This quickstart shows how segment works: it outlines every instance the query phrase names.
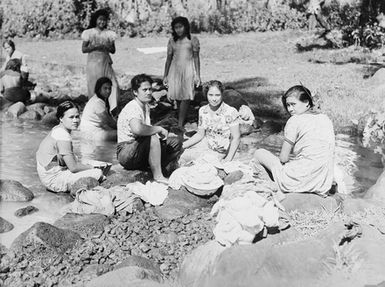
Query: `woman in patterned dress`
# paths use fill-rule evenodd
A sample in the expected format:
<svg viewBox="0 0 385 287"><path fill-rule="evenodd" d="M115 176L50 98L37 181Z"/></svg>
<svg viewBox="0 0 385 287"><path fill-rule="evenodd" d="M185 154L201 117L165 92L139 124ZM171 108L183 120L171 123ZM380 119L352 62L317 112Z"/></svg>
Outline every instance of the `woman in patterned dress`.
<svg viewBox="0 0 385 287"><path fill-rule="evenodd" d="M206 91L208 101L208 105L202 106L199 110L199 115L198 132L182 144L185 150L180 159L180 165L184 165L190 161L194 160L203 155L206 157L211 156L215 157L223 162L227 162L233 160L240 142L239 115L237 110L223 102L222 94L224 90L222 83L216 80L209 82Z"/></svg>

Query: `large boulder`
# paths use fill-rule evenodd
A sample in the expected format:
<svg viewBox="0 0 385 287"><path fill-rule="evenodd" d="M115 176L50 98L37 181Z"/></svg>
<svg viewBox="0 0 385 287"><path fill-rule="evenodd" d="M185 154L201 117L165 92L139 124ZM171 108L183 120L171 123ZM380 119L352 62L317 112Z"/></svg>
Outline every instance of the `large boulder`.
<svg viewBox="0 0 385 287"><path fill-rule="evenodd" d="M157 275L154 277L154 274L149 270L144 268L133 266L123 267L107 273L91 280L86 286L89 287L117 287L140 286L163 286L152 279L152 278L157 278ZM142 284L145 282L139 282L142 280L146 280L148 285ZM151 280L155 284L150 284ZM144 285L138 285L139 283Z"/></svg>
<svg viewBox="0 0 385 287"><path fill-rule="evenodd" d="M221 287L230 286L315 286L318 281L329 273L329 269L325 263L327 259L334 255L333 242L340 242L343 233L347 228L341 223L332 226L319 234L314 238L303 240L292 238L280 238L273 243L268 240L270 235L255 244L249 245L240 245L227 248L218 256L211 268L205 271L193 285L183 285L186 286L208 286L212 287L221 286Z"/></svg>
<svg viewBox="0 0 385 287"><path fill-rule="evenodd" d="M17 181L13 180L4 180L0 179L0 201L31 201L34 197L33 193L27 188Z"/></svg>
<svg viewBox="0 0 385 287"><path fill-rule="evenodd" d="M202 286L216 271L217 265L221 260L221 254L228 251L230 249L247 247L235 246L229 248L225 248L215 241L210 241L205 244L197 248L185 257L180 268L178 279L181 286L188 287L195 287ZM270 250L272 247L282 245L289 242L298 241L301 236L299 232L293 228L291 228L281 232L269 234L266 238L260 239L248 247L254 250L253 252L256 254L265 252L265 250ZM237 284L233 285L235 281L228 285L223 286L238 286ZM247 269L247 263L242 266ZM234 268L242 268L240 265Z"/></svg>
<svg viewBox="0 0 385 287"><path fill-rule="evenodd" d="M12 224L6 220L1 217L0 218L0 233L4 233L10 231L14 228L13 224Z"/></svg>
<svg viewBox="0 0 385 287"><path fill-rule="evenodd" d="M214 263L217 258L226 248L215 241L209 241L203 245L198 247L185 257L181 266L178 277L179 281L182 286L187 287L199 286L200 278L204 278L202 277L213 268Z"/></svg>
<svg viewBox="0 0 385 287"><path fill-rule="evenodd" d="M24 103L22 102L17 102L9 107L6 114L10 117L15 118L20 117L18 116L22 114L26 111L26 107Z"/></svg>
<svg viewBox="0 0 385 287"><path fill-rule="evenodd" d="M162 282L162 274L159 265L148 259L140 256L133 255L124 259L122 262L115 266L115 270L122 268L133 266L145 269L146 270L151 274L151 280L157 281L158 282Z"/></svg>
<svg viewBox="0 0 385 287"><path fill-rule="evenodd" d="M107 216L100 214L81 214L67 213L62 217L55 221L53 225L59 228L73 231L77 233L84 238L102 233L104 229L110 222L109 218Z"/></svg>
<svg viewBox="0 0 385 287"><path fill-rule="evenodd" d="M68 250L70 250L82 241L80 235L70 230L61 229L54 226L50 224L43 222L37 222L31 227L27 230L19 235L13 242L11 246L11 249L16 251L21 250L25 247L35 246L37 247L41 245L57 254L61 254Z"/></svg>

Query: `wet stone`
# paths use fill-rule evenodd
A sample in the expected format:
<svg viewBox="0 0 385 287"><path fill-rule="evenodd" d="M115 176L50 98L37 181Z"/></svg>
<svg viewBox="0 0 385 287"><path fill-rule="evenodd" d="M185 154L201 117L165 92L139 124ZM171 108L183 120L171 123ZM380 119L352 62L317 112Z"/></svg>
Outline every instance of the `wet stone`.
<svg viewBox="0 0 385 287"><path fill-rule="evenodd" d="M3 233L11 231L14 227L14 225L1 217L0 218L0 233Z"/></svg>
<svg viewBox="0 0 385 287"><path fill-rule="evenodd" d="M39 209L33 206L26 206L28 207L21 208L17 210L16 209L15 216L20 217L22 217L36 212L40 210Z"/></svg>

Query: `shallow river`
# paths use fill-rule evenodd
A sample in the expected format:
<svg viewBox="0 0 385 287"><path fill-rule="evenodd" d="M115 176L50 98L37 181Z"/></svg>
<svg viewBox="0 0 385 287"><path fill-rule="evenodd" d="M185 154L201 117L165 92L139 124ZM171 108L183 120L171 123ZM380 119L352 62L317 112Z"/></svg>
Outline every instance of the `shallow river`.
<svg viewBox="0 0 385 287"><path fill-rule="evenodd" d="M52 223L61 216L60 208L68 202L68 197L47 192L40 184L36 170L35 153L42 139L46 136L50 129L37 122L19 121L0 121L1 130L0 149L0 178L17 180L34 192L35 196L34 200L28 203L10 202L0 202L0 216L12 223L16 227L11 231L0 235L0 241L4 246L9 246L17 235L24 231L37 221L43 221ZM341 135L337 135L337 146L336 151L338 164L344 169L344 179L347 189L358 196L374 184L383 168L379 156L361 146L359 140ZM98 147L79 141L79 135L76 131L73 135L75 153L83 157L116 163L115 143L107 143ZM19 219L13 213L18 209L30 205L36 206L40 211ZM256 146L252 144L243 144L241 150L245 153L251 155ZM278 153L280 146L263 146Z"/></svg>

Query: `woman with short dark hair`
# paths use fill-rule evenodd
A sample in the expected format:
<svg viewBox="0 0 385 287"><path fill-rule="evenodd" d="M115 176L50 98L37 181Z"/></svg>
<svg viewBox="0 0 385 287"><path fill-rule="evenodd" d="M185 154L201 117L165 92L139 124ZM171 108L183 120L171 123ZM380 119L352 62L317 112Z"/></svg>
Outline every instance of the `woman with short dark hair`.
<svg viewBox="0 0 385 287"><path fill-rule="evenodd" d="M78 107L72 101L65 101L58 106L56 115L60 123L52 129L48 135L43 140L40 145L36 154L37 169L39 177L43 185L49 190L55 192L69 192L73 184L78 180L82 178L90 177L100 181L104 178L102 170L91 165L82 163L78 160L73 151L71 132L77 129L80 123L80 115Z"/></svg>

